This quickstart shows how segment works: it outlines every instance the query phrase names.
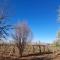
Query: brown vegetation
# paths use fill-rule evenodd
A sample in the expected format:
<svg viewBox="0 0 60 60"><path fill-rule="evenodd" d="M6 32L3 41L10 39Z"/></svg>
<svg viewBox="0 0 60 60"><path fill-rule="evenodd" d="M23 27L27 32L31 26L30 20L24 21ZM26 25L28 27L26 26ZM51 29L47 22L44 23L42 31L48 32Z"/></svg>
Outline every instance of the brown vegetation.
<svg viewBox="0 0 60 60"><path fill-rule="evenodd" d="M7 60L7 59L14 60L14 59L17 60L18 59L19 60L20 59L21 60L19 57L19 50L16 45L13 44L2 44L0 45L0 57L1 57L1 59L6 59ZM34 60L34 59L44 59L41 57L41 54L44 57L44 54L50 54L51 52L48 51L44 51L42 48L41 53L38 52L40 50L38 48L39 48L39 45L32 45L31 46L29 45L29 46L26 46L26 48L24 49L23 55L22 55L23 57L22 57L22 60L24 59L24 60L26 60L26 59L28 60L30 58L31 59ZM34 49L35 50L35 52L33 52L33 47L36 48L36 49ZM41 45L41 47L44 47L44 45ZM35 56L40 56L39 58ZM29 47L30 47L30 50L29 50ZM34 58L34 55L36 58ZM33 56L33 59L32 56ZM46 50L46 48L45 49ZM43 52L42 51L43 50ZM29 57L29 56L31 56ZM37 49L37 50L36 50Z"/></svg>

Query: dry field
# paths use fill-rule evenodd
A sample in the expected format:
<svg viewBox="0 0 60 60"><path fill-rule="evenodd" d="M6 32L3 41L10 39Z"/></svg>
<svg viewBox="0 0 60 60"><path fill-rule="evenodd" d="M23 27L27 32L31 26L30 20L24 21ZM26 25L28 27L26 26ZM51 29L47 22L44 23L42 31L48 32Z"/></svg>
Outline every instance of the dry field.
<svg viewBox="0 0 60 60"><path fill-rule="evenodd" d="M11 44L0 44L0 60L56 60L60 58L60 54L59 56L60 53L59 52L60 50L57 48L53 46L54 47L48 46L50 47L47 46L43 46L42 44L39 48L39 45L30 45L26 46L26 47L23 53L23 57L21 58L19 58L19 51L17 47L15 46L17 45ZM58 51L58 52L57 53L57 51ZM52 54L52 52L53 52L53 53Z"/></svg>

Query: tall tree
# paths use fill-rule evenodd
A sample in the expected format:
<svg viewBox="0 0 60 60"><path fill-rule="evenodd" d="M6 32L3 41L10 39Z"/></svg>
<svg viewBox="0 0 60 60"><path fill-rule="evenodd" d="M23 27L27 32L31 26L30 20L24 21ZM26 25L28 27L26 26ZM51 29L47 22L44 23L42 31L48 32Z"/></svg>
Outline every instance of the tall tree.
<svg viewBox="0 0 60 60"><path fill-rule="evenodd" d="M21 23L17 25L16 24L15 35L14 33L13 37L16 42L16 44L19 50L20 57L22 57L22 54L26 45L29 41L31 41L32 36L31 31L27 24L24 22Z"/></svg>

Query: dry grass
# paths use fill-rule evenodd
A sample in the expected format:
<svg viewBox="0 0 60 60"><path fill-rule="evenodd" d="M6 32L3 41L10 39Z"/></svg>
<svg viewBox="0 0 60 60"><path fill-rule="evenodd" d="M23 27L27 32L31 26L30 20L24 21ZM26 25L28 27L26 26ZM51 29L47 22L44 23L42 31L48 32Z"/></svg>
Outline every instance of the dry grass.
<svg viewBox="0 0 60 60"><path fill-rule="evenodd" d="M0 45L0 60L40 60L38 59L42 60L40 59L45 60L49 60L50 59L51 60L51 57L49 57L50 53L54 50L53 49L59 50L55 48L57 47L53 47L49 46L49 47L50 48L41 46L41 52L39 52L40 50L39 51L39 46L35 46L34 45L34 50L32 45L30 45L26 46L25 51L24 49L23 56L25 57L21 58L23 59L19 58L19 51L17 47L15 46L17 45L12 44L8 45L10 44L2 44L4 45ZM45 56L44 58L45 53L47 56ZM52 56L53 58L53 53ZM42 55L43 57L41 57ZM59 53L58 52L58 54L59 54ZM48 54L49 55L47 55L47 54ZM55 55L54 54L54 56L55 56ZM38 56L39 56L39 57L38 58ZM36 58L35 59L35 57L36 57Z"/></svg>

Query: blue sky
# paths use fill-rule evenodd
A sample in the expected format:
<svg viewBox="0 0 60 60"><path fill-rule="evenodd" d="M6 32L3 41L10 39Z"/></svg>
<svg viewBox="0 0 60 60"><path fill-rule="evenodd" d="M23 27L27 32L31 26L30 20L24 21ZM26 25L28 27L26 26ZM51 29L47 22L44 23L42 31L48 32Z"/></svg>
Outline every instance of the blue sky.
<svg viewBox="0 0 60 60"><path fill-rule="evenodd" d="M8 10L7 8L8 12L9 17L10 16L8 24L14 24L18 21L25 20L27 21L33 33L34 39L33 37L33 41L37 41L46 42L48 43L54 41L55 37L56 39L56 34L60 25L56 23L58 16L58 12L57 14L58 7L60 4L60 0L10 0L8 3ZM3 0L0 0L1 1Z"/></svg>

